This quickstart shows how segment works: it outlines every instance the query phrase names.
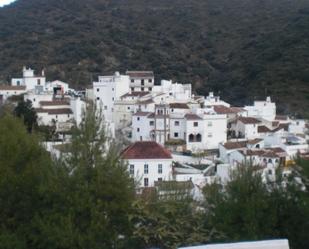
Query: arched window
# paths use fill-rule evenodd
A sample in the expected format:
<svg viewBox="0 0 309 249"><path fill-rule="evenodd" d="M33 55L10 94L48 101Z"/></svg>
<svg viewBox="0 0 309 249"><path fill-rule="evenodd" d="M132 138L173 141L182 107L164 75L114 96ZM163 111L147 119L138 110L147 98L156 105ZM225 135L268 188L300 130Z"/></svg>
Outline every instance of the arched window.
<svg viewBox="0 0 309 249"><path fill-rule="evenodd" d="M272 159L270 159L269 158L268 163L272 163Z"/></svg>
<svg viewBox="0 0 309 249"><path fill-rule="evenodd" d="M256 148L260 148L260 145L258 144L254 147Z"/></svg>
<svg viewBox="0 0 309 249"><path fill-rule="evenodd" d="M195 135L191 134L189 136L189 142L194 142L194 136Z"/></svg>
<svg viewBox="0 0 309 249"><path fill-rule="evenodd" d="M196 136L196 140L197 142L201 142L202 141L202 137L201 134L197 134Z"/></svg>

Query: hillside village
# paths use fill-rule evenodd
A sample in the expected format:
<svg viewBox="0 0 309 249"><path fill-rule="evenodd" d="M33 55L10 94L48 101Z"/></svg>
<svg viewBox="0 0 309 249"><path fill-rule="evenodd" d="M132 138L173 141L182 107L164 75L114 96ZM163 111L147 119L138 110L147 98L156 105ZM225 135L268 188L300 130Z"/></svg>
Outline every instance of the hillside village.
<svg viewBox="0 0 309 249"><path fill-rule="evenodd" d="M80 125L83 120L83 114L86 110L88 103L93 102L102 113L104 117L104 126L109 137L123 142L124 146L121 156L127 162L129 174L138 181L137 191L142 191L146 188L153 188L159 191L164 190L168 183L187 186L196 198L200 197L199 191L207 184L219 179L224 182L229 180L229 172L240 164L251 163L261 172L265 181L274 181L276 168L280 165L284 167L284 176L289 175L293 169L295 156L309 157L308 134L309 128L308 121L287 116L277 115L276 105L270 97L253 103L249 106L234 107L211 92L206 96L199 96L192 93L192 84L183 84L164 79L159 84L155 84L155 74L151 71L127 71L123 73L116 72L112 75L99 76L97 80L81 92L70 88L69 84L58 80L48 82L43 69L38 76L31 68L23 67L21 78L12 78L10 85L0 85L0 105L12 100L13 96L22 95L25 102L30 101L37 114L38 124L46 126L54 126L58 139L44 142L45 148L55 155L59 155L62 144L70 143L70 130L75 124Z"/></svg>

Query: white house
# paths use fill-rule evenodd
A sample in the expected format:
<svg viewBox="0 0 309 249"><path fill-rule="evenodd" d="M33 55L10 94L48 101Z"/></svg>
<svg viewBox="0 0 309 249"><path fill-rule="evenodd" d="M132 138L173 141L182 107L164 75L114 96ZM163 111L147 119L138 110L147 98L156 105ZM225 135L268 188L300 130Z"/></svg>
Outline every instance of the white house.
<svg viewBox="0 0 309 249"><path fill-rule="evenodd" d="M151 92L153 88L154 84L154 73L151 71L126 71L126 75L128 75L130 79L130 89L132 92L135 91L142 91Z"/></svg>
<svg viewBox="0 0 309 249"><path fill-rule="evenodd" d="M191 100L192 96L192 88L191 84L186 84L174 83L171 81L166 80L162 80L160 85L154 86L153 88L153 92L158 93L166 93L168 97L171 101L186 101Z"/></svg>
<svg viewBox="0 0 309 249"><path fill-rule="evenodd" d="M9 97L14 96L20 95L26 93L26 87L24 86L14 86L4 85L0 85L0 105L4 103Z"/></svg>
<svg viewBox="0 0 309 249"><path fill-rule="evenodd" d="M272 102L270 97L268 97L267 96L266 101L254 101L254 102L253 106L245 106L244 109L248 111L248 116L271 121L275 120L276 114L276 104L273 102Z"/></svg>
<svg viewBox="0 0 309 249"><path fill-rule="evenodd" d="M98 82L93 82L93 90L96 103L98 108L102 110L106 120L111 121L113 120L114 106L115 101L120 100L120 97L129 92L129 87L130 81L129 76L125 75L120 75L118 71L114 75L108 76L99 76Z"/></svg>
<svg viewBox="0 0 309 249"><path fill-rule="evenodd" d="M11 83L12 86L25 86L27 91L29 90L33 90L36 88L41 88L42 90L45 89L46 81L44 70L43 69L41 75L35 75L33 70L30 68L23 67L23 77L21 78L12 78Z"/></svg>
<svg viewBox="0 0 309 249"><path fill-rule="evenodd" d="M240 138L252 139L255 138L259 137L258 129L258 125L262 122L261 121L255 118L251 117L238 117L232 125L231 129L232 131L233 136Z"/></svg>
<svg viewBox="0 0 309 249"><path fill-rule="evenodd" d="M122 158L127 161L128 165L128 170L131 177L134 177L135 181L137 182L138 188L145 187L153 187L156 181L165 181L172 180L172 157L170 152L163 147L157 143L153 141L140 141L136 142L125 149L122 153Z"/></svg>

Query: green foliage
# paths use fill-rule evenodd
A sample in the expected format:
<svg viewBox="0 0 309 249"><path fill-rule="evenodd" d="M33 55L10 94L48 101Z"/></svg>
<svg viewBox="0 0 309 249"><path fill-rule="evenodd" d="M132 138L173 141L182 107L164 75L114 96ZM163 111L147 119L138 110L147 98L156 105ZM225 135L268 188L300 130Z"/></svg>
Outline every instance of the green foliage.
<svg viewBox="0 0 309 249"><path fill-rule="evenodd" d="M12 6L0 9L0 58L4 58L0 66L0 80L4 81L20 72L23 65L30 65L39 70L44 67L48 76L81 86L88 85L98 74L131 69L153 69L157 75L157 80L169 78L182 82L192 82L198 94L204 94L211 90L219 92L227 100L236 105L270 94L278 101L282 112L295 111L303 113L308 109L307 93L308 73L308 46L309 2L305 0L282 0L278 1L256 0L173 0L167 1L123 0L65 0L61 1L19 0Z"/></svg>
<svg viewBox="0 0 309 249"><path fill-rule="evenodd" d="M307 248L309 242L306 237L309 226L308 192L304 192L296 185L292 182L287 182L286 187L281 181L276 184L271 185L267 185L262 182L261 175L254 170L250 165L246 165L239 168L233 173L231 181L224 187L219 182L207 187L204 190L206 200L205 205L207 212L206 218L210 222L208 225L212 226L226 236L226 241L253 240L258 240L274 238L288 238L292 248Z"/></svg>
<svg viewBox="0 0 309 249"><path fill-rule="evenodd" d="M14 114L18 117L23 119L25 125L26 125L28 132L32 132L33 129L36 125L37 127L37 115L33 107L32 106L32 102L29 100L26 101L22 100L21 100L17 105L15 109L14 110Z"/></svg>
<svg viewBox="0 0 309 249"><path fill-rule="evenodd" d="M135 242L135 248L147 248L156 247L164 249L170 249L177 248L182 245L195 245L208 242L212 238L218 236L203 227L202 216L200 212L195 209L194 203L188 199L183 201L167 200L168 201L153 200L148 202L142 201L137 201L134 212L131 218L132 223L135 225L132 238Z"/></svg>

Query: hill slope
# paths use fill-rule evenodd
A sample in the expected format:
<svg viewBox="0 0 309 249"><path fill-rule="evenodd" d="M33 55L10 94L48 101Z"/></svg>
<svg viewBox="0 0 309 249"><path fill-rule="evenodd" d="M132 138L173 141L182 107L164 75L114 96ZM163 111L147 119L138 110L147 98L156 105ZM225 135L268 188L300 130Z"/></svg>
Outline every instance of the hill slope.
<svg viewBox="0 0 309 249"><path fill-rule="evenodd" d="M4 81L19 73L23 65L29 65L39 70L44 65L48 76L58 78L80 86L89 84L98 74L129 69L153 69L159 78L170 78L183 82L193 82L196 92L204 94L210 90L219 91L222 96L236 105L269 95L280 103L281 111L305 113L309 108L309 1L304 0L132 0L19 0L15 3L0 10L0 80Z"/></svg>

